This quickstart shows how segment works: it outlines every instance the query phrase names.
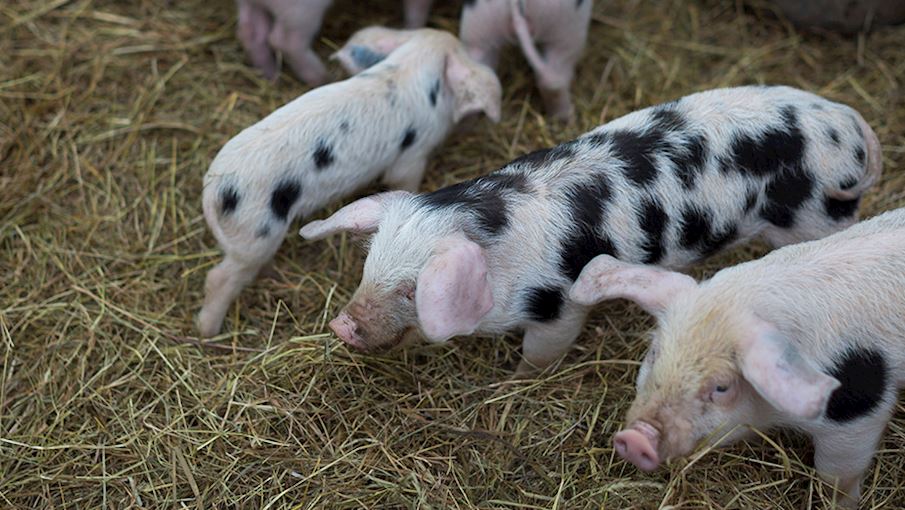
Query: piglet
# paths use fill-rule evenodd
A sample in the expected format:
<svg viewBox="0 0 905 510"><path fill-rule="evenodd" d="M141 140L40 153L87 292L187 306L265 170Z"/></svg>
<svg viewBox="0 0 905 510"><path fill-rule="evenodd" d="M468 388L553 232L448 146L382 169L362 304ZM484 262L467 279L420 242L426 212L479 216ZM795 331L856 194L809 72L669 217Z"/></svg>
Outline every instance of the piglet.
<svg viewBox="0 0 905 510"><path fill-rule="evenodd" d="M311 45L321 26L325 14L333 0L237 0L238 16L237 35L253 65L268 79L274 79L278 71L274 51L279 51L297 77L305 83L314 86L324 83L327 79L326 69L317 54L312 50ZM427 19L432 0L404 0L406 27L417 28L423 26Z"/></svg>
<svg viewBox="0 0 905 510"><path fill-rule="evenodd" d="M804 431L814 440L816 471L844 494L843 503L853 507L859 501L860 485L895 406L897 390L905 385L905 237L905 209L897 209L824 239L785 247L757 260L726 269L700 284L687 276L657 268L626 263L604 255L595 258L584 270L570 292L570 298L585 305L612 298L630 298L658 319L658 328L637 377L637 395L627 415L628 427L613 438L618 455L648 472L669 459L688 456L700 442L727 444L742 437L750 426L762 429L789 427Z"/></svg>
<svg viewBox="0 0 905 510"><path fill-rule="evenodd" d="M482 111L495 121L499 120L501 87L492 70L470 58L453 34L422 28L387 58L366 73L313 90L287 104L230 140L218 153L204 179L203 208L206 221L225 253L225 259L207 275L204 304L198 319L202 336L217 334L229 305L274 255L294 218L307 216L332 201L348 196L378 178L388 187L415 191L420 184L429 153L442 142L453 125L466 115Z"/></svg>
<svg viewBox="0 0 905 510"><path fill-rule="evenodd" d="M361 282L348 304L330 326L340 339L357 349L376 350L395 346L412 330L439 343L455 336L476 333L498 334L514 329L525 330L520 373L547 366L564 354L580 332L589 307L569 298L568 291L586 264L597 255L609 254L627 262L682 267L757 236L776 246L826 236L855 222L860 197L881 172L879 149L874 133L854 110L803 91L785 87L742 87L704 92L626 115L562 145L524 155L494 173L421 195L397 192L364 198L339 210L330 218L309 223L299 233L307 239L320 239L343 230L372 235Z"/></svg>
<svg viewBox="0 0 905 510"><path fill-rule="evenodd" d="M557 120L566 121L573 117L573 108L570 96L570 88L575 66L584 48L592 10L592 0L565 1L561 0L467 0L463 8L460 25L460 37L472 56L491 67L496 68L500 51L507 46L517 42L534 72L548 114Z"/></svg>

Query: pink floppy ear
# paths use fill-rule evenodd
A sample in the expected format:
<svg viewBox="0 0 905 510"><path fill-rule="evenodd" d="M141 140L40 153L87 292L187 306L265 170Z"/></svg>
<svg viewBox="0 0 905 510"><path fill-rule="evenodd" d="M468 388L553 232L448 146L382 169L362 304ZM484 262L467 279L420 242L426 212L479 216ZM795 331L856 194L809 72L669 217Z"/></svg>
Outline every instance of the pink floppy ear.
<svg viewBox="0 0 905 510"><path fill-rule="evenodd" d="M462 50L451 52L447 57L445 74L448 88L452 91L455 102L453 117L453 122L459 122L462 118L474 113L483 112L494 123L499 122L501 114L501 102L502 90L501 85L495 73L488 67L474 60Z"/></svg>
<svg viewBox="0 0 905 510"><path fill-rule="evenodd" d="M586 265L568 293L571 300L584 305L593 305L605 300L623 298L634 301L650 314L660 316L678 295L696 288L697 284L694 279L681 273L664 270L657 267L626 263L608 255L599 255Z"/></svg>
<svg viewBox="0 0 905 510"><path fill-rule="evenodd" d="M481 247L460 234L441 239L429 261L422 270L417 280L415 298L418 320L427 339L433 342L442 342L454 336L471 334L476 330L480 320L493 308L493 298L487 272L487 264Z"/></svg>
<svg viewBox="0 0 905 510"><path fill-rule="evenodd" d="M758 320L749 335L740 342L739 351L739 365L745 378L765 400L779 410L797 418L812 419L822 416L832 392L841 385L838 380L822 372L801 356L797 348L771 326Z"/></svg>
<svg viewBox="0 0 905 510"><path fill-rule="evenodd" d="M345 206L326 219L309 222L300 229L299 234L307 240L319 240L339 232L348 231L364 234L376 231L382 218L385 204L389 200L410 194L403 191L392 191L378 194L360 199Z"/></svg>

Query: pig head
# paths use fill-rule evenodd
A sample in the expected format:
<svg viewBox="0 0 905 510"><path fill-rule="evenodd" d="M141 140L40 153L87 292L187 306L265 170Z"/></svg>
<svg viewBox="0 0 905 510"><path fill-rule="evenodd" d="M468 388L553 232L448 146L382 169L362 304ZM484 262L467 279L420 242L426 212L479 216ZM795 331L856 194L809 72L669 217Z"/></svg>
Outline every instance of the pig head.
<svg viewBox="0 0 905 510"><path fill-rule="evenodd" d="M351 300L329 325L339 339L357 350L375 351L393 348L416 330L430 342L443 342L454 336L472 334L478 327L481 320L494 306L484 249L456 230L443 235L412 236L406 220L415 221L403 210L412 205L411 194L404 192L389 192L361 199L341 209L328 219L311 222L301 229L300 234L307 239L319 239L335 233L346 231L361 234L373 234L371 241L372 250L366 260L362 281ZM392 243L398 256L386 258L379 246Z"/></svg>
<svg viewBox="0 0 905 510"><path fill-rule="evenodd" d="M748 311L743 301L736 296L703 294L698 284L689 276L653 267L624 263L603 254L587 265L570 291L570 297L579 303L591 305L606 299L624 298L634 301L657 318L659 326L639 373L638 393L627 415L627 427L614 436L614 446L618 455L645 471L656 470L664 460L687 456L702 442L726 445L748 434L748 426L766 428L776 424L816 419L823 414L831 394L840 382L819 370L800 355L795 345L776 330L771 324Z"/></svg>

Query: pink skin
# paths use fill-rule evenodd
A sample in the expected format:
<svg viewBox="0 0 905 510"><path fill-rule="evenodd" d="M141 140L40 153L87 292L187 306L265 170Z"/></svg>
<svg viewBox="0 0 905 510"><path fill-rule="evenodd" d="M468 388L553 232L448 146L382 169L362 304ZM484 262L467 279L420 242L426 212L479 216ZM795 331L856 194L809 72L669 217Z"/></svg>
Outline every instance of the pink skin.
<svg viewBox="0 0 905 510"><path fill-rule="evenodd" d="M637 421L629 428L621 431L614 436L614 444L617 454L643 471L651 472L657 469L660 463L657 447L659 439L659 433L656 428L643 421Z"/></svg>
<svg viewBox="0 0 905 510"><path fill-rule="evenodd" d="M359 350L366 350L366 346L356 332L357 326L354 320L346 313L343 312L330 322L329 326L339 339L350 346Z"/></svg>

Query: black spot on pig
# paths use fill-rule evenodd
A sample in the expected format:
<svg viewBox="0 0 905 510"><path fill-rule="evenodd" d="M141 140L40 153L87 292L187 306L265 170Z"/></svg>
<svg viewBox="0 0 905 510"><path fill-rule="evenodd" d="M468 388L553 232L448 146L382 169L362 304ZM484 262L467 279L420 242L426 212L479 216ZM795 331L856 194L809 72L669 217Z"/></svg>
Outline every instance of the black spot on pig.
<svg viewBox="0 0 905 510"><path fill-rule="evenodd" d="M666 131L679 131L684 130L687 126L687 122L684 116L671 106L667 105L661 105L652 109L651 114L652 123L659 129Z"/></svg>
<svg viewBox="0 0 905 510"><path fill-rule="evenodd" d="M228 185L221 188L220 193L220 200L221 204L220 211L222 216L226 216L232 213L237 207L240 200L240 197L235 187L231 185Z"/></svg>
<svg viewBox="0 0 905 510"><path fill-rule="evenodd" d="M708 146L705 138L700 135L693 135L687 139L682 147L675 147L668 158L673 162L675 171L677 175L686 189L693 189L696 183L697 179L704 170L707 157Z"/></svg>
<svg viewBox="0 0 905 510"><path fill-rule="evenodd" d="M853 217L858 210L860 199L858 198L847 200L841 200L826 196L824 199L824 204L827 215L837 221Z"/></svg>
<svg viewBox="0 0 905 510"><path fill-rule="evenodd" d="M733 223L719 231L711 231L698 246L698 250L702 257L708 257L720 251L738 238L738 227Z"/></svg>
<svg viewBox="0 0 905 510"><path fill-rule="evenodd" d="M528 194L532 192L532 187L526 175L522 173L508 172L495 172L478 178L478 182L490 189L500 192L511 190L523 194Z"/></svg>
<svg viewBox="0 0 905 510"><path fill-rule="evenodd" d="M350 49L350 56L357 66L362 69L366 69L376 64L385 59L386 55L380 54L364 46L354 45Z"/></svg>
<svg viewBox="0 0 905 510"><path fill-rule="evenodd" d="M755 176L768 176L777 174L785 170L792 170L801 168L805 149L805 139L798 125L796 110L791 105L781 109L781 114L784 124L784 128L772 128L758 134L739 134L732 140L730 150L732 165L725 165L724 170L733 169L739 172Z"/></svg>
<svg viewBox="0 0 905 510"><path fill-rule="evenodd" d="M583 0L577 0L576 7L576 8L580 8L583 2Z"/></svg>
<svg viewBox="0 0 905 510"><path fill-rule="evenodd" d="M282 221L287 221L290 209L300 197L301 191L301 187L300 183L294 180L284 180L278 184L272 193L270 203L271 210L276 218Z"/></svg>
<svg viewBox="0 0 905 510"><path fill-rule="evenodd" d="M859 181L858 177L851 176L842 181L839 185L840 189L844 190L848 190L854 187Z"/></svg>
<svg viewBox="0 0 905 510"><path fill-rule="evenodd" d="M821 110L823 110L823 105L822 105L819 103L812 103L811 106L812 109L820 111Z"/></svg>
<svg viewBox="0 0 905 510"><path fill-rule="evenodd" d="M526 176L518 174L501 172L497 172L472 180L458 183L418 197L425 206L436 209L459 207L473 215L479 227L484 232L491 235L499 234L509 224L508 211L508 206L505 196L511 191L522 193L528 193L530 188Z"/></svg>
<svg viewBox="0 0 905 510"><path fill-rule="evenodd" d="M344 120L340 123L339 128L342 133L348 133L350 129L350 127L349 122Z"/></svg>
<svg viewBox="0 0 905 510"><path fill-rule="evenodd" d="M436 106L438 97L440 91L441 83L439 79L438 79L433 82L430 89L429 88L428 97L430 104L432 107Z"/></svg>
<svg viewBox="0 0 905 510"><path fill-rule="evenodd" d="M527 165L533 168L538 168L544 165L560 160L572 158L575 154L577 141L573 141L564 143L552 148L547 148L536 150L515 159L508 165Z"/></svg>
<svg viewBox="0 0 905 510"><path fill-rule="evenodd" d="M315 148L313 155L313 159L317 170L323 170L329 166L334 162L334 155L332 147L325 140L319 140Z"/></svg>
<svg viewBox="0 0 905 510"><path fill-rule="evenodd" d="M853 152L854 157L856 161L859 165L863 166L865 161L865 152L862 146L857 146Z"/></svg>
<svg viewBox="0 0 905 510"><path fill-rule="evenodd" d="M641 247L647 252L643 261L646 264L655 264L661 260L665 254L665 243L664 234L669 222L669 217L663 208L657 203L650 201L646 201L642 206L639 217L639 223L641 228L647 236Z"/></svg>
<svg viewBox="0 0 905 510"><path fill-rule="evenodd" d="M687 207L683 212L681 218L680 243L683 248L697 251L703 257L709 256L721 250L738 237L737 225L732 224L717 231L712 220L712 213L707 210L703 210L693 207Z"/></svg>
<svg viewBox="0 0 905 510"><path fill-rule="evenodd" d="M750 190L747 195L745 204L744 209L744 213L749 213L757 204L759 193L755 190Z"/></svg>
<svg viewBox="0 0 905 510"><path fill-rule="evenodd" d="M400 151L404 151L413 144L416 138L416 131L413 126L409 126L405 132L401 141L400 146Z"/></svg>
<svg viewBox="0 0 905 510"><path fill-rule="evenodd" d="M464 8L469 8L473 7L476 3L477 0L464 0Z"/></svg>
<svg viewBox="0 0 905 510"><path fill-rule="evenodd" d="M659 175L653 159L656 153L666 148L668 145L664 138L663 132L657 129L649 129L642 132L623 130L611 131L609 135L613 155L624 163L623 172L628 179L639 186L646 186L654 183Z"/></svg>
<svg viewBox="0 0 905 510"><path fill-rule="evenodd" d="M766 200L761 210L761 217L780 228L788 228L794 225L796 213L803 204L812 196L814 185L814 180L808 172L802 171L782 173L767 183L765 192Z"/></svg>
<svg viewBox="0 0 905 510"><path fill-rule="evenodd" d="M878 407L886 391L888 374L886 362L883 354L873 349L854 347L844 353L829 373L841 383L840 387L835 390L829 400L826 412L827 419L837 422L847 422L866 415Z"/></svg>
<svg viewBox="0 0 905 510"><path fill-rule="evenodd" d="M826 131L827 136L833 145L838 147L841 142L840 136L838 130L833 127L828 127Z"/></svg>
<svg viewBox="0 0 905 510"><path fill-rule="evenodd" d="M691 249L696 247L709 233L711 229L710 214L693 207L687 207L683 212L681 218L680 242L682 247L686 249Z"/></svg>
<svg viewBox="0 0 905 510"><path fill-rule="evenodd" d="M525 300L525 311L532 320L540 322L550 322L559 318L564 298L561 288L557 287L535 287L527 290Z"/></svg>
<svg viewBox="0 0 905 510"><path fill-rule="evenodd" d="M271 231L270 225L266 224L264 224L256 231L255 236L257 238L262 239L267 237L270 235Z"/></svg>
<svg viewBox="0 0 905 510"><path fill-rule="evenodd" d="M599 173L592 182L575 185L566 191L566 203L572 219L569 233L562 243L560 269L570 280L575 281L584 267L593 258L602 253L617 257L617 248L608 236L601 234L602 224L606 205L611 196L610 183Z"/></svg>

